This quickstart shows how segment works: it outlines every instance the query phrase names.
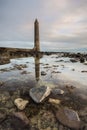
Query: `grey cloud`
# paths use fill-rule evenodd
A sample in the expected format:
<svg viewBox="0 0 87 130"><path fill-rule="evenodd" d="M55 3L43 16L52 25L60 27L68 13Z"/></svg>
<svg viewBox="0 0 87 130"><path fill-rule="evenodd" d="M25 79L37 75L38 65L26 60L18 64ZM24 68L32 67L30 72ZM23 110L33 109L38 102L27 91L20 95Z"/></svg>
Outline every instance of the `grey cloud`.
<svg viewBox="0 0 87 130"><path fill-rule="evenodd" d="M73 44L74 43L78 45L81 44L87 45L86 43L87 39L87 31L86 33L87 27L87 14L86 16L87 8L87 0L0 0L0 40L3 41L32 41L33 43L33 37L34 29L33 25L34 19L37 17L39 19L40 25L40 36L41 42L49 42L50 44L46 45L49 46L53 45L51 43L53 42L57 43L60 42L64 44L65 43L69 43L69 45ZM47 44L42 43L42 47L43 46ZM23 43L20 45L24 46ZM24 45L27 46L27 44ZM54 45L57 46L57 44Z"/></svg>

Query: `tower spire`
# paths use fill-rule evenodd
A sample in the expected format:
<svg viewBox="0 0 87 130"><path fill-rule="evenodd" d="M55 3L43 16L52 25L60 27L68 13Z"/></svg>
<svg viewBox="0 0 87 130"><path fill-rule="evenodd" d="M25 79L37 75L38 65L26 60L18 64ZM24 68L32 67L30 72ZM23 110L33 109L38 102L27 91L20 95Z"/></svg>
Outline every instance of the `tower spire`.
<svg viewBox="0 0 87 130"><path fill-rule="evenodd" d="M39 38L39 23L37 19L35 19L34 26L34 47L35 51L40 51L40 47Z"/></svg>

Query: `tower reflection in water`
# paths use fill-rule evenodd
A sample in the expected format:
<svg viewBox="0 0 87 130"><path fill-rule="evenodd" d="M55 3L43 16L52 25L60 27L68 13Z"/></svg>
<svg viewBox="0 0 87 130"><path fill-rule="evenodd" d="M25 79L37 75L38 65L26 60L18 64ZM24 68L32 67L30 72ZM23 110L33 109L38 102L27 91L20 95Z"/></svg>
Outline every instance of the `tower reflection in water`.
<svg viewBox="0 0 87 130"><path fill-rule="evenodd" d="M36 81L39 81L40 79L40 55L35 55L35 73Z"/></svg>

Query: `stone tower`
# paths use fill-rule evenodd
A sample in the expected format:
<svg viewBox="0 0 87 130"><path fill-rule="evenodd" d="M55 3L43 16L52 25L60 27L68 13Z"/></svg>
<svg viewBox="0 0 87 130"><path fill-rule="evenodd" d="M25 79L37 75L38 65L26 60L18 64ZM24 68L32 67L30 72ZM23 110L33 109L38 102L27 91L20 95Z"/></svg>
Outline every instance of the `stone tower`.
<svg viewBox="0 0 87 130"><path fill-rule="evenodd" d="M39 38L39 23L37 19L36 19L34 23L34 47L35 51L40 51L40 47Z"/></svg>

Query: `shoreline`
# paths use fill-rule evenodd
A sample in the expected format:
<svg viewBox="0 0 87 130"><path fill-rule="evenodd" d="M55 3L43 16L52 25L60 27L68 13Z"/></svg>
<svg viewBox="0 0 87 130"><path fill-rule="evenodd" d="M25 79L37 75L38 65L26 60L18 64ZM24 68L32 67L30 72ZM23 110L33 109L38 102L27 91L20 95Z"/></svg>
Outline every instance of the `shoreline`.
<svg viewBox="0 0 87 130"><path fill-rule="evenodd" d="M67 74L67 72L74 74L81 74L82 76L86 75L86 72L81 72L81 71L85 71L82 66L82 70L80 68L80 72L78 72L78 63L85 66L85 70L87 66L83 64L85 64L87 54L83 54L59 53L58 52L53 54L51 51L51 53L45 52L44 54L40 53L36 53L37 55L33 54L34 56L35 57L30 56L30 57L23 55L22 56L17 54L12 57L8 57L9 61L5 59L3 60L7 62L2 63L0 71L0 84L1 82L0 87L1 106L0 113L2 113L3 115L3 109L4 111L4 115L3 116L5 120L1 123L1 129L5 130L5 129L9 128L9 126L14 130L11 125L12 122L16 129L18 129L16 124L17 123L17 119L15 116L13 119L13 113L21 112L14 104L14 100L18 98L23 98L23 100L27 100L30 102L29 103L23 111L22 111L30 121L28 129L33 130L49 130L47 129L52 130L50 129L56 130L61 126L63 130L70 130L72 129L68 127L59 122L57 118L55 121L56 115L52 113L54 107L59 107L54 110L54 112L57 112L61 107L65 108L66 107L71 109L77 111L80 117L80 119L83 125L81 126L81 130L84 130L85 126L87 129L86 124L86 114L85 116L87 105L87 96L75 85L73 80L72 84L66 81L64 77L62 77L63 73ZM48 86L53 89L55 88L60 89L64 91L64 95L56 95L51 93L42 103L38 104L33 101L29 95L29 91L34 87L37 87L38 85L40 86L44 85ZM57 104L49 103L50 98L58 101L59 99L60 104ZM21 127L20 130L24 129L21 124L24 123L23 119L21 123L21 120L18 125ZM77 65L77 68L75 68L75 65ZM7 64L9 66L6 68ZM14 123L14 119L16 123ZM79 84L76 85L79 86ZM85 89L84 90L86 93Z"/></svg>

